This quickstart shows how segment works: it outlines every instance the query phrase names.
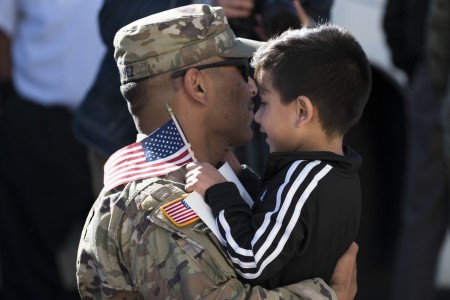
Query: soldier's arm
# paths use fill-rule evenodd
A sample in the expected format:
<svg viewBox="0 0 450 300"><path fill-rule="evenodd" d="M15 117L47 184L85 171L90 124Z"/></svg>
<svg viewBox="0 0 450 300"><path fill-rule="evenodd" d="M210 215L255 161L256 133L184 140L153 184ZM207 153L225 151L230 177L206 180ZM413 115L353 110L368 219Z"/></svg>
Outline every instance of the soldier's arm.
<svg viewBox="0 0 450 300"><path fill-rule="evenodd" d="M236 277L235 271L214 235L204 224L200 223L194 226L176 227L168 221L166 216L153 206L157 204L154 199L159 197L159 190L152 192L146 190L142 203L135 203L132 208L128 209L120 230L105 230L111 235L104 246L112 251L110 259L102 261L103 269L103 274L109 274L107 285L108 294L112 296L119 292L124 293L126 289L131 293L139 292L144 299L161 298L188 299L308 299L313 300L328 299L351 300L356 292L356 277L354 273L357 248L356 244L339 260L332 278L332 288L319 279L306 280L296 284L272 290L267 290L258 286L252 287L239 281ZM110 273L105 269L111 262ZM119 237L114 234L120 232Z"/></svg>
<svg viewBox="0 0 450 300"><path fill-rule="evenodd" d="M349 300L354 299L357 292L357 266L356 259L359 248L357 244L353 242L346 252L342 255L337 264L333 273L330 285L335 292L339 300Z"/></svg>
<svg viewBox="0 0 450 300"><path fill-rule="evenodd" d="M338 261L332 276L331 282L329 287L322 279L316 278L307 280L281 288L279 292L283 293L283 289L286 289L295 294L294 298L307 299L328 299L349 300L353 300L356 294L357 290L356 261L358 250L358 245L354 242L342 256Z"/></svg>
<svg viewBox="0 0 450 300"><path fill-rule="evenodd" d="M146 245L137 246L132 265L133 273L136 277L134 281L141 283L138 288L146 299L157 294L166 297L189 299L304 299L316 300L329 299L349 300L353 299L356 293L356 282L355 269L357 248L356 244L339 260L334 273L331 287L318 278L306 280L286 287L268 290L258 286L252 287L239 281L233 269L226 260L224 254L207 252L186 240L175 235L168 236L166 231L156 229L151 233L143 237Z"/></svg>

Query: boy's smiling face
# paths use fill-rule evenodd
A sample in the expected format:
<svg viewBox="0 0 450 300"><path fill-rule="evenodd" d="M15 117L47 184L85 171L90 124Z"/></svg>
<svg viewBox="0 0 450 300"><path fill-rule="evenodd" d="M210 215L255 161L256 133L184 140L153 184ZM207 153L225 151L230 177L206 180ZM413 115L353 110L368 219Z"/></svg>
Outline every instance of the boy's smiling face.
<svg viewBox="0 0 450 300"><path fill-rule="evenodd" d="M288 104L281 103L281 97L277 90L275 90L272 84L272 77L271 73L265 70L261 70L258 82L259 82L258 88L261 99L261 105L256 113L254 118L256 123L260 124L261 131L266 133L267 137L266 141L268 144L271 152L297 151L299 145L297 137L296 139L298 129L297 126L298 112L298 105L296 100Z"/></svg>

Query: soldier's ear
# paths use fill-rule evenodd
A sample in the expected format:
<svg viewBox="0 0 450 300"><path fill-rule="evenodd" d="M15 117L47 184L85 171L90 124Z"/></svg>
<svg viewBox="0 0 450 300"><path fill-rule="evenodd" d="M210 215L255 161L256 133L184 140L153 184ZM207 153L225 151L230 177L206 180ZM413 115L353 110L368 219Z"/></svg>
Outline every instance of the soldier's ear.
<svg viewBox="0 0 450 300"><path fill-rule="evenodd" d="M200 71L194 68L189 68L183 78L183 86L186 92L192 100L197 101L203 104L205 104L207 101L205 90L205 79Z"/></svg>

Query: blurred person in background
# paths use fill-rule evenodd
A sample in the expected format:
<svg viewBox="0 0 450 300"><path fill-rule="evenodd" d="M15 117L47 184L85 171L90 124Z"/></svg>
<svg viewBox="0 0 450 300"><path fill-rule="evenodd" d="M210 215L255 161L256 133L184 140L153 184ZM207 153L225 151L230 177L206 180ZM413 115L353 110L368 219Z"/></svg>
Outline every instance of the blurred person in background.
<svg viewBox="0 0 450 300"><path fill-rule="evenodd" d="M427 19L427 25L426 30L427 34L425 54L426 54L426 60L430 70L431 78L432 83L438 97L441 97L442 105L440 120L443 126L444 152L446 163L447 176L450 171L450 34L450 0L430 0L431 2ZM448 207L448 212L450 212L450 207ZM449 215L446 220L449 221Z"/></svg>
<svg viewBox="0 0 450 300"><path fill-rule="evenodd" d="M94 199L86 148L75 137L72 130L72 117L94 80L104 49L98 33L97 16L102 0L66 0L54 1L2 0L0 4L0 61L1 87L0 96L0 194L2 205L0 212L0 227L2 240L0 244L1 284L1 299L70 299L70 294L63 285L56 258L56 254L64 242L69 231L76 221L84 219Z"/></svg>
<svg viewBox="0 0 450 300"><path fill-rule="evenodd" d="M402 203L400 229L395 258L392 292L392 299L427 300L435 299L435 284L437 261L440 250L443 243L448 224L449 208L449 179L445 165L443 142L443 131L440 117L442 104L442 98L436 93L425 54L425 45L429 33L426 29L426 19L430 1L414 0L388 0L385 12L383 26L394 65L405 72L408 78L406 110L407 122L407 155L404 188Z"/></svg>
<svg viewBox="0 0 450 300"><path fill-rule="evenodd" d="M441 107L437 117L442 127L442 139L441 144L443 152L444 164L445 170L444 179L446 183L446 195L439 203L437 209L443 209L439 214L436 226L438 226L436 244L439 249L442 248L443 239L442 232L449 229L450 221L450 197L449 193L450 179L450 33L450 0L430 0L430 5L427 17L426 30L425 56L427 65L430 71L431 82L437 98L436 100ZM437 294L444 299L450 296L450 289Z"/></svg>

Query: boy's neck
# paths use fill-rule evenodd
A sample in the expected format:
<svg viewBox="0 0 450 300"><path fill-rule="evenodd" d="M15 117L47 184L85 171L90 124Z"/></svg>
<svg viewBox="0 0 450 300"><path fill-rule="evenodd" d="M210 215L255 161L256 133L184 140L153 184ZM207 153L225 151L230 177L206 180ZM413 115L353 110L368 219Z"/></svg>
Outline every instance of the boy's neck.
<svg viewBox="0 0 450 300"><path fill-rule="evenodd" d="M305 146L300 149L297 150L301 151L312 151L316 152L323 151L335 153L335 154L343 156L344 155L343 148L343 137L337 137L332 139L328 138L320 139L316 139L311 143L307 145L302 145Z"/></svg>

